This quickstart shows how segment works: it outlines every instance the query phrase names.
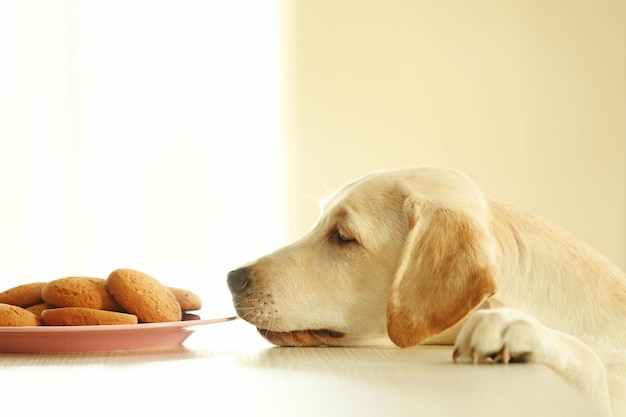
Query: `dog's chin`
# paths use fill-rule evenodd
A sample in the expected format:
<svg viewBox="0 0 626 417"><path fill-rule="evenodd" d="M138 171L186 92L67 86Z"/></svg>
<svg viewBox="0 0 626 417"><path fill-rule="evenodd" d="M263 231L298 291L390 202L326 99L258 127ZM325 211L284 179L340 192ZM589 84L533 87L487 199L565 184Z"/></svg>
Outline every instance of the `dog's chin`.
<svg viewBox="0 0 626 417"><path fill-rule="evenodd" d="M266 339L273 344L280 346L306 347L315 346L331 346L340 345L340 340L346 335L340 332L326 329L314 330L308 330L286 331L282 332L269 330L265 329L257 328L258 332Z"/></svg>

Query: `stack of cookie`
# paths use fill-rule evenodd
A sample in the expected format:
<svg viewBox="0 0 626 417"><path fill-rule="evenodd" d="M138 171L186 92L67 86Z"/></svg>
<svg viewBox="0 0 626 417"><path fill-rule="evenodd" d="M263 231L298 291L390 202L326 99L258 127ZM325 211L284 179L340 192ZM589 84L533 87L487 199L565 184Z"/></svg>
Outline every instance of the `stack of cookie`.
<svg viewBox="0 0 626 417"><path fill-rule="evenodd" d="M200 297L192 291L180 288L167 287L150 275L131 269L118 269L110 273L107 279L88 277L70 277L58 279L48 282L35 282L14 287L0 293L0 326L74 325L136 324L141 323L166 322L200 318L192 313L203 306Z"/></svg>

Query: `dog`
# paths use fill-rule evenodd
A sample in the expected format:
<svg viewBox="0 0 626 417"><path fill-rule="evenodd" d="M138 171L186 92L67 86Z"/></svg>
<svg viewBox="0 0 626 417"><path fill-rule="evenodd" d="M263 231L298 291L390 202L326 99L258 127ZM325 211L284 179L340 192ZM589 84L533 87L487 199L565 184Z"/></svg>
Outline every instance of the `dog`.
<svg viewBox="0 0 626 417"><path fill-rule="evenodd" d="M626 274L596 250L578 238L538 216L485 196L479 187L463 173L447 168L423 167L374 172L346 185L325 200L318 222L303 238L228 273L227 281L237 315L257 328L261 335L274 344L284 346L350 346L392 344L405 348L422 344L453 344L453 360L480 363L532 362L545 364L576 388L598 402L605 415L626 417Z"/></svg>

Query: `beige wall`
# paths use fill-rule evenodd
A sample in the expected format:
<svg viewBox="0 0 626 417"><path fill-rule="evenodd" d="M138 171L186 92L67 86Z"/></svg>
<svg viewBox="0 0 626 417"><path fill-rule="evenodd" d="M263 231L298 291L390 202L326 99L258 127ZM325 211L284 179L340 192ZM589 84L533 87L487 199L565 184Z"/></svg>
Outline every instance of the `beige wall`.
<svg viewBox="0 0 626 417"><path fill-rule="evenodd" d="M355 177L376 169L418 165L441 165L461 169L475 179L488 194L539 213L585 238L626 270L626 178L625 99L626 1L521 0L441 1L285 0L286 30L286 75L289 239L294 239L306 231L315 220L319 208L313 199Z"/></svg>

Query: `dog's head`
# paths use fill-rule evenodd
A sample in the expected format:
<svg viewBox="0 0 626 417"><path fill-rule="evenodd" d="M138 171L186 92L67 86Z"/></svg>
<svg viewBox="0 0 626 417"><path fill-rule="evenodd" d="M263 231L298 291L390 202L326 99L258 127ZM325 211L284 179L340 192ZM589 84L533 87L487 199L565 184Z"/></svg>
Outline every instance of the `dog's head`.
<svg viewBox="0 0 626 417"><path fill-rule="evenodd" d="M238 315L258 328L262 335L275 344L297 346L365 344L375 338L388 336L398 346L412 346L423 342L457 323L495 291L495 243L488 226L489 209L487 201L475 184L460 172L434 168L419 168L375 173L348 184L328 199L316 224L309 233L296 242L229 273L228 283Z"/></svg>

